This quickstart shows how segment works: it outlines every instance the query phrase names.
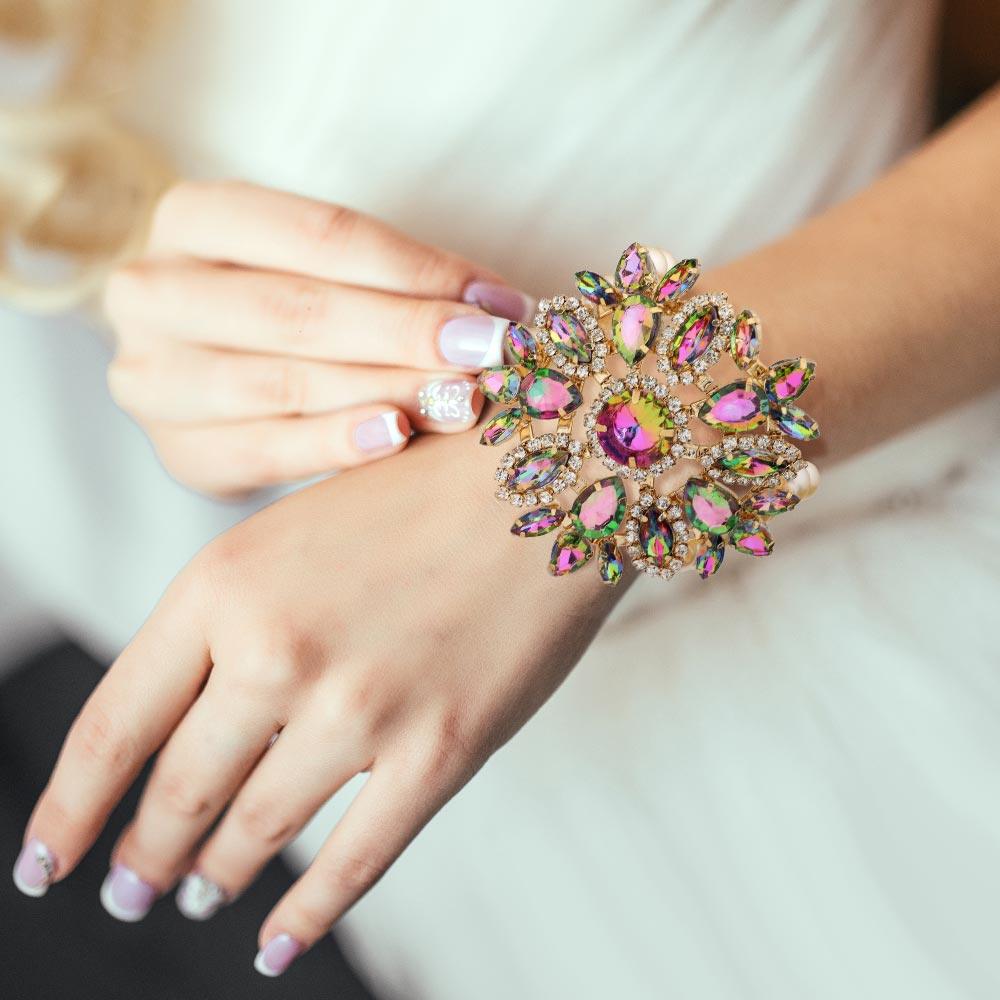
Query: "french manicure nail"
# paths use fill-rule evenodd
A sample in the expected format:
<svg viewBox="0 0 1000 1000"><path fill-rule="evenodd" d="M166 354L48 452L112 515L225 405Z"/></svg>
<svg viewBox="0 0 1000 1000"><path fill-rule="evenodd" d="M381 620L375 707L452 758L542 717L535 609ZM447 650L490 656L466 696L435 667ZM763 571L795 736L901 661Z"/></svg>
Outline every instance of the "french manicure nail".
<svg viewBox="0 0 1000 1000"><path fill-rule="evenodd" d="M216 913L221 906L228 902L228 897L224 890L200 873L194 872L184 877L179 886L175 898L177 907L184 916L197 921L207 920Z"/></svg>
<svg viewBox="0 0 1000 1000"><path fill-rule="evenodd" d="M407 439L400 426L398 412L390 411L368 419L358 424L354 430L354 437L355 443L360 450L367 452L375 452L398 446Z"/></svg>
<svg viewBox="0 0 1000 1000"><path fill-rule="evenodd" d="M271 939L257 954L254 963L255 970L265 976L274 977L281 975L302 951L304 946L288 934L282 933Z"/></svg>
<svg viewBox="0 0 1000 1000"><path fill-rule="evenodd" d="M463 302L475 305L494 316L504 317L515 322L525 322L533 312L536 300L532 297L509 286L483 281L473 281L463 291Z"/></svg>
<svg viewBox="0 0 1000 1000"><path fill-rule="evenodd" d="M121 864L114 864L104 882L100 891L100 900L106 911L116 919L127 922L137 922L147 915L157 896L156 890L142 879L133 871Z"/></svg>
<svg viewBox="0 0 1000 1000"><path fill-rule="evenodd" d="M429 383L418 391L419 412L423 416L440 423L465 425L472 422L476 415L472 405L473 397L476 387L475 382L459 379L439 379Z"/></svg>
<svg viewBox="0 0 1000 1000"><path fill-rule="evenodd" d="M451 364L463 368L476 369L501 365L503 336L508 324L506 319L479 314L455 317L444 324L439 335L439 348L444 359Z"/></svg>
<svg viewBox="0 0 1000 1000"><path fill-rule="evenodd" d="M41 897L45 894L54 877L56 866L54 857L47 847L37 838L30 838L21 850L14 867L13 878L16 887L24 894L33 897Z"/></svg>

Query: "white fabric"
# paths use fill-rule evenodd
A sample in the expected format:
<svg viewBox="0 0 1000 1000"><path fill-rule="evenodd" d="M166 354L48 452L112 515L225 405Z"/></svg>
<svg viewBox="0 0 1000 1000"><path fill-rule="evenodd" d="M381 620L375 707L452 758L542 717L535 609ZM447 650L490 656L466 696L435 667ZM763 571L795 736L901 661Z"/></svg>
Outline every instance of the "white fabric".
<svg viewBox="0 0 1000 1000"><path fill-rule="evenodd" d="M774 558L748 566L733 557L713 583L638 584L563 689L430 826L391 873L343 923L343 937L382 997L412 1000L599 998L944 998L997 996L1000 965L992 938L1000 916L997 653L988 633L1000 575L995 507L998 408L996 395L825 475L820 494L782 525ZM575 267L604 268L635 237L716 263L782 233L813 212L859 188L917 141L927 126L937 4L902 0L765 2L419 4L191 1L177 36L152 63L134 98L136 120L163 138L187 174L237 175L345 202L496 267L531 292L562 290ZM79 322L52 324L4 316L0 416L5 425L0 565L33 606L107 656L123 644L173 573L201 542L247 511L194 497L164 476L143 436L109 404L102 379L108 350ZM295 851L305 859L350 797L350 788L313 825Z"/></svg>

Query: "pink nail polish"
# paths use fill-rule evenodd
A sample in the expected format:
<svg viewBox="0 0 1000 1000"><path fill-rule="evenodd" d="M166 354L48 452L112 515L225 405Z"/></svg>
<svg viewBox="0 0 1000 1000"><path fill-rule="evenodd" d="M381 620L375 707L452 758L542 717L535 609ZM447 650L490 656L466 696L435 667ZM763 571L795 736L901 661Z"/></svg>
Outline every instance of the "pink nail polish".
<svg viewBox="0 0 1000 1000"><path fill-rule="evenodd" d="M502 364L503 337L509 322L503 318L478 314L471 314L456 317L446 322L441 329L439 337L439 348L442 356L449 364L466 369L478 369Z"/></svg>
<svg viewBox="0 0 1000 1000"><path fill-rule="evenodd" d="M503 317L516 322L524 322L530 317L535 305L535 299L509 286L482 281L473 281L463 291L463 301L475 305L494 316Z"/></svg>
<svg viewBox="0 0 1000 1000"><path fill-rule="evenodd" d="M109 914L119 920L127 922L137 922L146 916L156 899L158 894L154 887L143 880L133 871L121 864L114 864L104 882L100 892L101 903Z"/></svg>
<svg viewBox="0 0 1000 1000"><path fill-rule="evenodd" d="M55 858L46 846L36 838L30 838L19 853L13 872L13 881L20 892L32 897L41 897L45 894L54 877L56 869Z"/></svg>
<svg viewBox="0 0 1000 1000"><path fill-rule="evenodd" d="M254 962L254 969L264 976L275 977L284 973L292 962L303 950L302 944L288 934L282 933L271 939L258 953Z"/></svg>

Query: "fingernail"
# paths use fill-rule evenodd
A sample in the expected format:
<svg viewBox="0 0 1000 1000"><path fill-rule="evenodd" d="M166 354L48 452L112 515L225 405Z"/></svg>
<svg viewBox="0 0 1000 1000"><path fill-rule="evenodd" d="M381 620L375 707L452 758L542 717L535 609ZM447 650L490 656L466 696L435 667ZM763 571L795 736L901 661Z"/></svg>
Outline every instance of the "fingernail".
<svg viewBox="0 0 1000 1000"><path fill-rule="evenodd" d="M501 365L503 336L508 324L507 319L479 314L455 317L446 322L441 329L439 340L440 351L445 360L458 367L476 369Z"/></svg>
<svg viewBox="0 0 1000 1000"><path fill-rule="evenodd" d="M515 322L525 322L531 315L537 302L534 298L509 286L483 281L473 281L463 291L463 301L475 305L494 316L504 317Z"/></svg>
<svg viewBox="0 0 1000 1000"><path fill-rule="evenodd" d="M157 896L156 890L140 878L137 874L121 864L113 865L100 890L100 900L106 911L116 919L127 922L137 922L147 915Z"/></svg>
<svg viewBox="0 0 1000 1000"><path fill-rule="evenodd" d="M418 391L419 413L433 421L449 424L467 424L475 420L476 412L473 408L473 400L476 387L475 383L467 380L449 380L441 379L430 382Z"/></svg>
<svg viewBox="0 0 1000 1000"><path fill-rule="evenodd" d="M265 976L274 977L281 975L288 968L291 963L303 950L302 944L289 935L282 933L273 938L258 952L254 962L255 970Z"/></svg>
<svg viewBox="0 0 1000 1000"><path fill-rule="evenodd" d="M186 876L180 883L175 898L177 907L184 916L197 921L207 920L216 913L221 906L228 902L228 897L224 890L200 873L195 872Z"/></svg>
<svg viewBox="0 0 1000 1000"><path fill-rule="evenodd" d="M360 423L355 427L354 434L355 443L360 450L367 452L375 452L398 446L407 439L400 426L398 412L390 411L368 419Z"/></svg>
<svg viewBox="0 0 1000 1000"><path fill-rule="evenodd" d="M54 877L56 868L54 856L44 844L36 838L30 838L22 849L16 861L13 872L13 881L20 892L32 897L41 897L45 894Z"/></svg>

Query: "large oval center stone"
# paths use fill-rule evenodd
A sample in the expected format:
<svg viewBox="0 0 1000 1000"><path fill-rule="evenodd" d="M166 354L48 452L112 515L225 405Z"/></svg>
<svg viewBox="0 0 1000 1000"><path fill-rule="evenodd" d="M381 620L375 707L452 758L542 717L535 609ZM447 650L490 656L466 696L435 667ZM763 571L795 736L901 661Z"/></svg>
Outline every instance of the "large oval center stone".
<svg viewBox="0 0 1000 1000"><path fill-rule="evenodd" d="M621 465L648 468L668 452L674 433L674 426L669 409L657 401L652 393L627 391L612 396L596 415L597 438L606 456Z"/></svg>

